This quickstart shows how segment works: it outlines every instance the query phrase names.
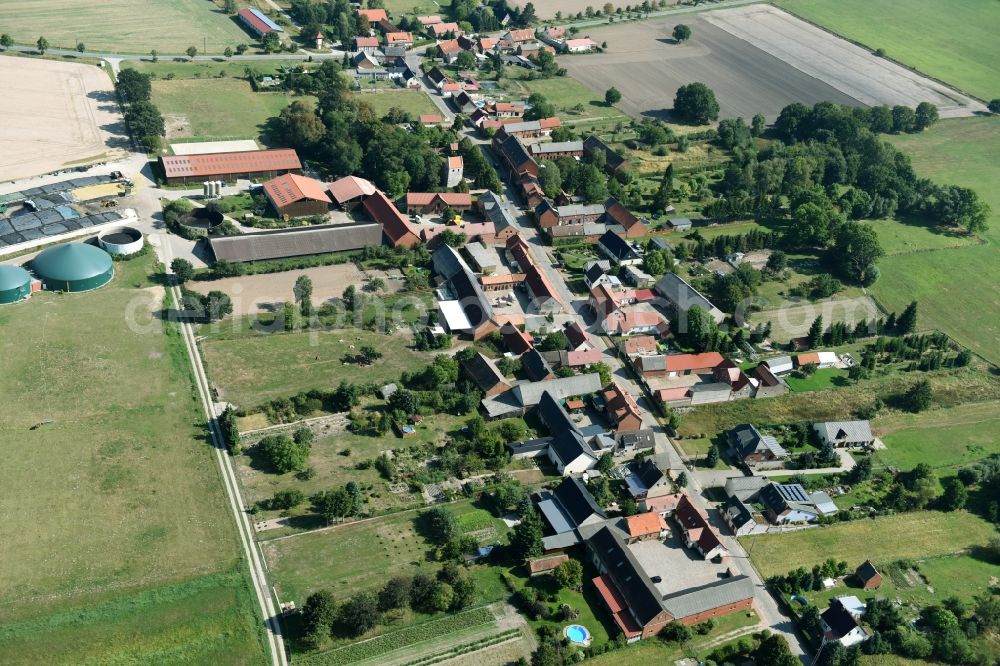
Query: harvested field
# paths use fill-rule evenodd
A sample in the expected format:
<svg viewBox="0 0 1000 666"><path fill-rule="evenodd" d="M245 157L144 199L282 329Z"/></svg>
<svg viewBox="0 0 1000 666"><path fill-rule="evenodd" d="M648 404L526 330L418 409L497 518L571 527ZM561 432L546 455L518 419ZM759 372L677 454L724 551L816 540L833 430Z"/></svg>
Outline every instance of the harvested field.
<svg viewBox="0 0 1000 666"><path fill-rule="evenodd" d="M348 263L300 270L226 278L212 281L191 282L187 287L203 295L213 290L219 290L228 294L233 300L234 314L243 315L272 312L281 307L284 302L293 300L293 287L296 279L302 275L308 276L313 282L313 303L317 307L336 297L340 297L347 285L356 285L359 289L364 282L364 274L352 263ZM387 286L394 292L398 283L387 281Z"/></svg>
<svg viewBox="0 0 1000 666"><path fill-rule="evenodd" d="M677 87L698 80L713 89L721 106L721 117L764 115L772 122L784 106L796 101L811 105L824 100L846 105L905 104L913 106L924 100L939 104L942 116L969 115L982 109L981 104L895 64L876 57L865 50L768 5L754 5L683 17L683 22L692 28L692 40L679 46L670 37L673 28L681 19L665 19L600 28L599 39L608 41L609 49L602 54L559 59L572 76L599 93L614 85L623 93L621 108L632 115L667 117Z"/></svg>
<svg viewBox="0 0 1000 666"><path fill-rule="evenodd" d="M107 157L109 152L120 152L128 143L122 119L115 101L112 82L104 71L95 66L25 58L1 58L0 63L0 84L5 94L3 121L0 125L0 181L13 180L58 170L68 165Z"/></svg>

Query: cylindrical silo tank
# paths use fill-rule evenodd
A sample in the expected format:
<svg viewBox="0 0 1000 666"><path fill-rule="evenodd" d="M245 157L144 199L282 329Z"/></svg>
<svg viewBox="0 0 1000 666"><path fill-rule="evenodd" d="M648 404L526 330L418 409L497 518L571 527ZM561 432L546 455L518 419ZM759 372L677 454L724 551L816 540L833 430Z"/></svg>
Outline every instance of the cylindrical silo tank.
<svg viewBox="0 0 1000 666"><path fill-rule="evenodd" d="M31 292L31 276L26 270L18 266L10 265L0 265L0 304L4 304L15 303L28 297Z"/></svg>
<svg viewBox="0 0 1000 666"><path fill-rule="evenodd" d="M31 263L32 270L42 282L45 289L56 291L79 292L92 290L102 286L111 280L114 274L113 263L109 254L96 246L82 243L69 243L48 248L39 254Z"/></svg>

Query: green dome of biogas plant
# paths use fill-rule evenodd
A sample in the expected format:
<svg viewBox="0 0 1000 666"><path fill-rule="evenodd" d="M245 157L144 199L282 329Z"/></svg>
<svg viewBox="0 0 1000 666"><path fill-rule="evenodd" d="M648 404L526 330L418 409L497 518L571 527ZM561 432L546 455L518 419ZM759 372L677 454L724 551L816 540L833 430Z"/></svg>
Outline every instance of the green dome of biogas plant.
<svg viewBox="0 0 1000 666"><path fill-rule="evenodd" d="M31 276L26 270L18 266L10 265L0 265L0 304L7 304L17 302L26 298L30 295L31 287Z"/></svg>
<svg viewBox="0 0 1000 666"><path fill-rule="evenodd" d="M114 274L112 259L105 251L95 246L81 243L69 243L49 248L40 253L32 263L32 269L46 290L74 292L88 291L101 287L111 280Z"/></svg>

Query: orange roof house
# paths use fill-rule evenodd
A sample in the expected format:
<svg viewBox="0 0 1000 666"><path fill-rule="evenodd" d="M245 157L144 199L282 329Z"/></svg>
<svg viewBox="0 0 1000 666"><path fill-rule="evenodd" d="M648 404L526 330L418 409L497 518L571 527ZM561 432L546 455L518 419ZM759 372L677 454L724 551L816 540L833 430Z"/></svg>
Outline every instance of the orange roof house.
<svg viewBox="0 0 1000 666"><path fill-rule="evenodd" d="M375 9L358 9L356 10L358 14L365 17L369 23L375 23L382 20L388 21L388 14L386 10L381 8Z"/></svg>
<svg viewBox="0 0 1000 666"><path fill-rule="evenodd" d="M669 529L664 519L659 513L653 512L648 512L630 516L626 518L626 526L629 543L634 543L638 541L657 539L661 538L666 535Z"/></svg>

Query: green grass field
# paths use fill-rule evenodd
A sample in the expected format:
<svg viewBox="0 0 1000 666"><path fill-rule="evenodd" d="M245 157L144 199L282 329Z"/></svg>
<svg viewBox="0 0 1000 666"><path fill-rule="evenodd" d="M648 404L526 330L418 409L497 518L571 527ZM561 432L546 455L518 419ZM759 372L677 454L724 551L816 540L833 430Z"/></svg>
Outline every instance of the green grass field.
<svg viewBox="0 0 1000 666"><path fill-rule="evenodd" d="M938 0L780 0L776 4L845 37L861 43L872 49L883 48L887 56L986 100L998 97L997 74L1000 69L1000 51L995 46L996 35L1000 32L1000 15L993 0L962 0L958 2L943 2Z"/></svg>
<svg viewBox="0 0 1000 666"><path fill-rule="evenodd" d="M417 532L414 524L419 512L409 511L333 528L265 542L262 546L281 601L294 600L299 607L310 594L320 588L330 588L339 599L358 591L379 588L391 575L411 575L417 571L436 569L440 566L428 559L430 547ZM507 531L504 523L465 500L445 506L456 514L461 526L468 520L474 528L485 521L496 527L500 540ZM497 600L487 597L483 603ZM479 584L481 596L485 588Z"/></svg>
<svg viewBox="0 0 1000 666"><path fill-rule="evenodd" d="M1000 153L1000 117L984 117L941 121L924 133L890 138L891 142L910 156L917 174L940 183L957 184L974 189L992 207L991 228L981 236L989 243L953 249L892 255L880 261L881 276L871 291L887 309L899 312L912 300L919 300L920 328L936 328L946 332L957 341L995 363L1000 362L1000 212L1000 190L995 186L1000 178L1000 166L994 157Z"/></svg>
<svg viewBox="0 0 1000 666"><path fill-rule="evenodd" d="M391 108L396 107L407 113L415 119L424 114L440 114L440 112L425 92L421 90L405 90L396 88L382 91L376 91L358 92L353 95L355 99L366 102L371 106L379 117L384 116Z"/></svg>
<svg viewBox="0 0 1000 666"><path fill-rule="evenodd" d="M834 390L793 392L780 397L763 400L748 400L732 401L698 407L683 415L679 431L686 436L702 433L710 436L741 423L774 424L807 421L836 420L850 418L858 409L871 405L877 396L886 401L903 392L910 384L926 377L931 383L936 406L949 407L970 403L995 400L999 387L996 379L975 369L964 369L956 372L892 374Z"/></svg>
<svg viewBox="0 0 1000 666"><path fill-rule="evenodd" d="M985 545L996 533L996 529L983 519L964 511L945 513L934 511L919 511L882 517L872 520L859 520L785 534L741 537L740 542L749 551L755 565L765 578L787 572L800 566L809 568L831 557L847 561L850 567L856 567L868 558L880 563L904 559L925 558L958 553L971 547Z"/></svg>
<svg viewBox="0 0 1000 666"><path fill-rule="evenodd" d="M109 663L129 655L156 654L170 644L177 653L204 656L231 654L224 663L252 663L264 660L251 602L243 597L244 582L217 578L242 566L233 525L191 385L186 356L176 333L168 337L149 313L150 302L162 291L147 279L153 260L144 258L117 264L114 282L92 293L67 295L42 293L0 312L0 353L4 367L0 390L0 449L7 463L0 470L0 504L7 507L0 543L0 651L6 663L83 663L93 655L96 662ZM193 611L191 627L182 626L179 616L187 602L172 602L175 586L203 589L200 605L216 609L217 619ZM30 427L47 419L52 423L30 431ZM34 658L49 649L48 659ZM54 641L52 631L67 639Z"/></svg>
<svg viewBox="0 0 1000 666"><path fill-rule="evenodd" d="M432 354L412 351L403 339L358 329L330 331L263 334L233 332L227 325L218 335L210 335L203 343L206 364L213 383L221 388L224 399L248 408L277 397L286 397L312 389L333 388L342 380L358 383L396 381L402 372L424 366L433 358ZM356 365L342 363L341 358L368 343L383 352L384 356L370 367L360 368Z"/></svg>
<svg viewBox="0 0 1000 666"><path fill-rule="evenodd" d="M286 93L255 93L246 81L229 78L216 79L191 79L153 80L153 101L159 108L166 119L168 131L167 139L194 137L201 139L259 138L263 129L262 125L270 118L278 115L294 98Z"/></svg>
<svg viewBox="0 0 1000 666"><path fill-rule="evenodd" d="M53 48L74 48L78 42L83 42L89 50L122 53L147 53L154 48L161 53L182 54L190 46L194 46L201 52L222 53L226 47L253 41L252 37L220 9L221 3L199 0L24 0L19 2L0 2L0 23L17 43L34 44L39 35L45 36Z"/></svg>
<svg viewBox="0 0 1000 666"><path fill-rule="evenodd" d="M1000 452L1000 402L986 402L915 414L898 415L877 419L873 424L888 448L878 452L878 459L884 463L904 469L910 469L920 462L927 462L936 469L939 475L949 474L959 467Z"/></svg>
<svg viewBox="0 0 1000 666"><path fill-rule="evenodd" d="M921 220L913 219L906 222L895 220L875 220L869 222L875 230L880 242L887 256L932 250L950 249L964 247L978 244L977 239L964 234L948 232L921 222Z"/></svg>
<svg viewBox="0 0 1000 666"><path fill-rule="evenodd" d="M555 107L556 114L562 119L563 124L570 125L575 132L590 131L597 129L607 130L619 122L628 125L632 119L615 107L608 107L600 97L576 80L567 76L537 80L505 79L504 87L515 96L527 97L536 92L543 94ZM508 68L513 76L517 68ZM576 109L582 106L582 111ZM517 70L516 75L522 74Z"/></svg>

